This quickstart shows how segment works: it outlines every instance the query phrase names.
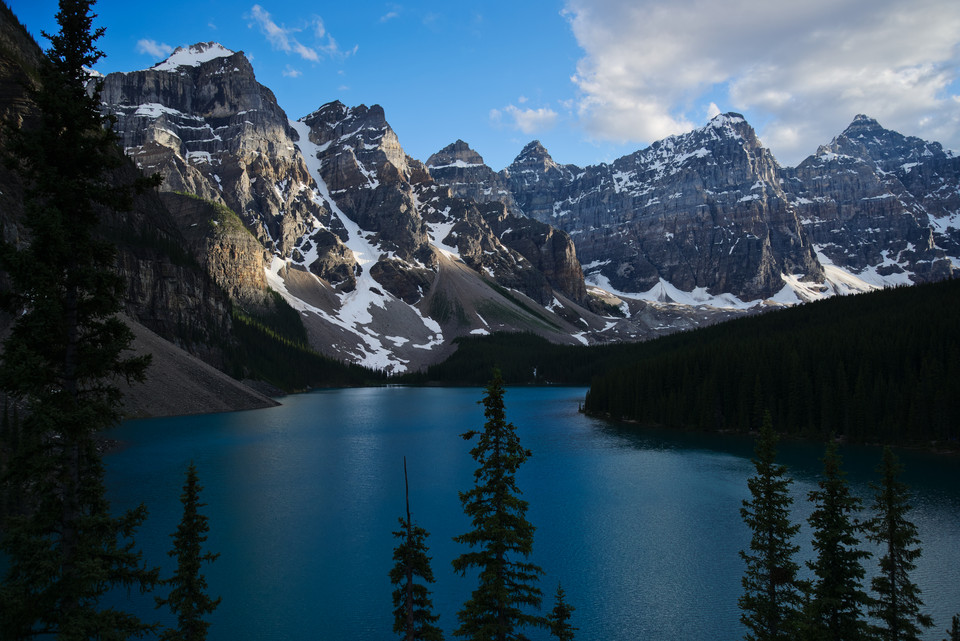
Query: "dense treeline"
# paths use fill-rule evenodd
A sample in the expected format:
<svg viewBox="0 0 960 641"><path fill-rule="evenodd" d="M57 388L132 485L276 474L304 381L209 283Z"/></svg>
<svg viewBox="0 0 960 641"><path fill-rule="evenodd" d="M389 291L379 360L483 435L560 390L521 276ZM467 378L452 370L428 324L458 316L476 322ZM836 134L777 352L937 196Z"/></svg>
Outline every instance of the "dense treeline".
<svg viewBox="0 0 960 641"><path fill-rule="evenodd" d="M862 442L957 441L960 429L960 281L955 280L853 296L833 298L784 311L737 320L687 334L652 341L630 366L618 368L593 381L585 403L585 411L641 422L704 429L749 430L758 428L764 410L770 411L776 424L790 434L825 438L831 434Z"/></svg>
<svg viewBox="0 0 960 641"><path fill-rule="evenodd" d="M423 372L407 374L398 378L398 382L414 384L437 383L460 385L483 385L489 378L490 370L499 369L505 382L512 385L529 384L587 385L594 376L608 371L613 367L631 362L627 354L637 346L623 345L610 345L586 347L556 345L539 336L529 333L500 333L490 335L456 338L457 350L447 360L429 367Z"/></svg>

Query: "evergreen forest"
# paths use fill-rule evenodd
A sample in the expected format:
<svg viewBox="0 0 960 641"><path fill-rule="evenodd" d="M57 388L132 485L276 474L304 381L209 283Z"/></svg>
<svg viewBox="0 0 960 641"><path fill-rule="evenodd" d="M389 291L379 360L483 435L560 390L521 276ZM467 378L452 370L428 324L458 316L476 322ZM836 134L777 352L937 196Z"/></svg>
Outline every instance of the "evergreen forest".
<svg viewBox="0 0 960 641"><path fill-rule="evenodd" d="M960 431L960 281L949 281L824 300L777 312L736 320L687 334L674 335L639 345L632 352L632 363L614 368L592 380L584 408L587 412L641 423L683 428L747 432L759 429L764 412L769 410L776 425L787 434L821 439L834 435L854 442L956 444Z"/></svg>

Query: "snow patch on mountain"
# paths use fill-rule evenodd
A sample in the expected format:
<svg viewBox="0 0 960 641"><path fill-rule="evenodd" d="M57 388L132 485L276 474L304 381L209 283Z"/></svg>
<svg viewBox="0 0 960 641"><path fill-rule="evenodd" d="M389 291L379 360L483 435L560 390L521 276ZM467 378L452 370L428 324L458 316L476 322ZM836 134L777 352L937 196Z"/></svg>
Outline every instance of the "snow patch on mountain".
<svg viewBox="0 0 960 641"><path fill-rule="evenodd" d="M437 249L449 257L462 262L458 247L447 244L444 242L457 222L443 222L441 223L428 223L428 232L431 244Z"/></svg>
<svg viewBox="0 0 960 641"><path fill-rule="evenodd" d="M231 56L236 53L215 42L207 42L184 47L179 47L165 60L153 66L152 69L159 71L175 71L182 67L195 67L214 59Z"/></svg>
<svg viewBox="0 0 960 641"><path fill-rule="evenodd" d="M678 304L692 307L705 306L714 307L720 309L745 310L755 307L763 301L758 300L745 302L734 295L728 293L716 295L709 294L706 289L702 287L686 292L678 288L661 278L657 284L649 290L644 292L626 292L620 291L613 287L606 276L598 272L593 272L585 277L588 284L618 297L657 303Z"/></svg>
<svg viewBox="0 0 960 641"><path fill-rule="evenodd" d="M309 126L304 122L291 120L290 125L299 135L298 146L317 185L313 198L326 203L347 232L348 239L345 243L360 267L355 290L337 294L341 306L333 315L293 297L282 282L281 271L283 267L282 261L275 260L267 275L272 287L281 293L295 309L320 316L329 323L342 328L360 339L359 353L351 354L351 361L373 368L396 373L406 371L408 362L394 353L399 344L396 336L383 335L375 329L377 315L401 309L406 321L418 323L428 338L420 343L411 343L412 348L428 350L444 343L442 328L434 320L424 316L416 307L406 305L384 290L370 275L370 266L389 254L382 251L367 239L368 234L343 212L332 197L320 171L319 146L309 140Z"/></svg>

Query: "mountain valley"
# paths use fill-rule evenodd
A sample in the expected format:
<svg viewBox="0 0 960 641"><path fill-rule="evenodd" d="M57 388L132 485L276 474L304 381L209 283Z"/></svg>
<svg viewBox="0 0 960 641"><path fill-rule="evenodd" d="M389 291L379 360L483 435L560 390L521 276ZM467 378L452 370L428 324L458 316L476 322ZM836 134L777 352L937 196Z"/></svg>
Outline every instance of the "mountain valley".
<svg viewBox="0 0 960 641"><path fill-rule="evenodd" d="M558 164L537 140L525 146L511 165L497 173L465 141L458 140L422 162L407 155L381 107L328 102L299 120L288 117L269 89L258 82L246 56L216 43L203 43L178 50L153 68L99 77L103 110L112 117L124 151L140 171L164 178L158 193L141 196L132 214L105 221L121 247L120 266L130 284L126 314L153 332L216 367L229 371L229 348L223 344L238 311L256 317L280 314L286 305L297 311L310 348L331 358L392 374L416 371L450 356L458 337L505 331L534 333L558 344L597 344L641 340L766 310L836 295L954 277L960 265L960 158L934 143L904 136L863 115L796 167L781 167L740 114L723 114L689 133L667 138L609 164L584 167ZM13 88L5 91L2 108L29 124L30 113ZM4 24L6 44L38 55L37 49ZM5 57L6 88L27 57ZM16 179L4 173L2 191L9 203L16 199ZM4 213L8 237L17 226L15 202Z"/></svg>

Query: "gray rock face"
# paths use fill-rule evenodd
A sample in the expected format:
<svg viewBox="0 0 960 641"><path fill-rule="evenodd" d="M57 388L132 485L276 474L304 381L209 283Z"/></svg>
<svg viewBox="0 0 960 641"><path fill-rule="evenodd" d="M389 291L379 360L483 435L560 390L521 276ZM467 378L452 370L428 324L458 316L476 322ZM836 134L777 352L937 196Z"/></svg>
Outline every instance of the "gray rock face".
<svg viewBox="0 0 960 641"><path fill-rule="evenodd" d="M464 141L458 140L427 158L426 165L432 178L438 183L448 188L453 196L472 200L479 203L494 202L503 202L512 213L519 213L510 191L499 175L484 163L483 158Z"/></svg>
<svg viewBox="0 0 960 641"><path fill-rule="evenodd" d="M496 197L474 198L445 184L440 188L427 167L403 153L396 135L387 123L381 106L348 107L333 101L301 120L309 127L310 140L319 147L320 173L339 209L362 229L372 231L369 240L395 255L377 263L372 274L389 292L409 303L415 303L429 290L428 271L437 269L431 243L447 238L431 238L431 225L453 226L455 240L449 241L469 267L491 276L502 286L516 288L543 304L551 302L553 286L573 300L584 300L587 291L570 237L533 220L507 213L500 199L507 193L503 188ZM458 142L430 158L433 163L445 163L448 177L464 171L474 172L460 183L474 186L480 178L498 178L465 143Z"/></svg>
<svg viewBox="0 0 960 641"><path fill-rule="evenodd" d="M800 214L805 230L824 258L834 265L862 275L869 280L908 283L949 277L956 271L948 257L960 255L960 190L960 159L943 151L941 146L884 129L873 119L859 114L846 130L795 168L785 170L785 188Z"/></svg>
<svg viewBox="0 0 960 641"><path fill-rule="evenodd" d="M165 339L212 364L223 365L231 324L228 296L193 258L185 247L186 242L177 225L154 191L149 191L134 197L130 211L103 211L101 215L103 233L117 244L116 267L125 280L124 312ZM0 12L0 88L0 112L6 122L18 122L29 128L38 118L36 106L24 89L37 78L36 71L42 55L39 48L8 11ZM18 176L5 167L0 167L0 220L7 240L11 242L30 242L20 222L24 215L23 190ZM119 184L130 184L140 175L130 162L115 170L112 178ZM10 319L0 317L0 326ZM0 148L5 144L0 135Z"/></svg>
<svg viewBox="0 0 960 641"><path fill-rule="evenodd" d="M228 208L189 195L170 192L161 194L161 200L182 230L188 247L219 286L225 290L233 300L252 306L263 305L266 291L265 266L270 262L270 256L263 246Z"/></svg>
<svg viewBox="0 0 960 641"><path fill-rule="evenodd" d="M467 250L464 262L476 269L475 279L490 278L501 287L513 288L543 304L552 304L555 290L574 300L586 298L583 278L568 236L530 219L514 219L498 201L481 212L473 201L459 199L436 185L424 165L406 155L379 105L351 107L331 102L297 122L289 121L270 91L258 83L246 57L212 42L181 49L151 69L106 77L102 95L105 110L115 115L125 150L144 171L161 173L166 202L186 239L185 245L233 300L244 306L261 304L268 284L285 292L292 304L311 316L308 330L316 348L332 355L380 367L424 360L416 351L444 343L444 337L427 317L431 304L421 304L438 282L441 254L434 248L432 224L447 229L458 225ZM411 332L408 345L391 355L386 352L399 347L398 325ZM314 283L296 268L314 273L320 280ZM459 332L472 328L470 320Z"/></svg>
<svg viewBox="0 0 960 641"><path fill-rule="evenodd" d="M556 164L539 142L531 142L502 174L522 211L530 216L560 227L574 238L578 255L594 278L622 291L640 292L650 290L662 279L687 292L700 287L713 294L732 293L744 300L768 297L783 289L782 272L814 280L823 278L820 267L795 213L779 184L779 168L769 151L761 145L752 128L737 113L715 117L708 125L689 134L671 137L608 165L581 168Z"/></svg>
<svg viewBox="0 0 960 641"><path fill-rule="evenodd" d="M233 52L213 42L177 49L169 59L147 70L110 74L104 79L101 96L105 109L117 117L116 126L126 152L146 173L159 172L163 177L162 191L183 192L223 205L236 212L266 249L305 268L328 274L341 273L330 267L331 257L314 255L308 249L321 244L311 239L312 234L337 227L324 203L312 197L316 186L295 146L295 134L271 91L257 82L246 55ZM330 248L334 256L346 253L326 236L322 244ZM349 277L340 282L349 287Z"/></svg>
<svg viewBox="0 0 960 641"><path fill-rule="evenodd" d="M429 242L424 224L417 210L410 181L416 172L423 172L422 165L406 156L395 133L387 124L383 110L379 105L349 108L338 101L326 105L301 120L310 127L310 139L322 149L321 176L340 209L363 229L376 233L374 243L394 250L402 260L412 260Z"/></svg>
<svg viewBox="0 0 960 641"><path fill-rule="evenodd" d="M491 197L505 184L513 197L500 200L534 218L569 232L590 279L619 291L646 292L662 280L686 292L700 288L711 294L731 293L744 300L771 297L784 287L784 276L803 282L811 292L828 290L823 262L857 276L872 286L933 280L954 275L960 252L960 159L938 145L886 130L867 116L858 116L846 131L795 168L781 168L740 114L724 114L689 134L670 137L612 163L583 168L557 164L537 140L527 145L512 164L496 177L476 166L479 157L459 142L438 153L429 163L436 180L462 193Z"/></svg>

